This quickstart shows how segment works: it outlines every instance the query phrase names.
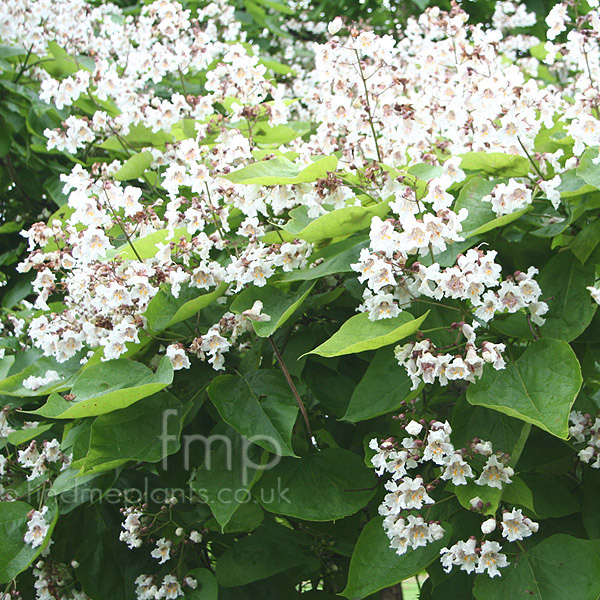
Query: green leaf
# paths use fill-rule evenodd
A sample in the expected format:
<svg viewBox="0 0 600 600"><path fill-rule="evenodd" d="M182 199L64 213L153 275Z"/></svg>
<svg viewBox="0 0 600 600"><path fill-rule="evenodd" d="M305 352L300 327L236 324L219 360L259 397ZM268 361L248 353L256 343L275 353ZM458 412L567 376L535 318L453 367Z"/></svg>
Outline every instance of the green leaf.
<svg viewBox="0 0 600 600"><path fill-rule="evenodd" d="M477 485L473 480L467 480L467 484L458 486L448 485L448 489L451 489L455 494L460 504L467 509L471 508L470 501L476 497L480 497L484 505L483 514L488 515L495 515L497 511L503 495L503 489L493 488L486 485L482 486Z"/></svg>
<svg viewBox="0 0 600 600"><path fill-rule="evenodd" d="M262 144L274 144L278 146L282 144L286 144L295 139L300 135L299 132L288 126L282 125L270 126L262 122L253 133L253 139L255 143Z"/></svg>
<svg viewBox="0 0 600 600"><path fill-rule="evenodd" d="M61 471L54 481L48 493L50 497L56 497L60 496L60 515L64 514L72 510L83 503L90 502L98 497L98 489L108 489L113 482L115 473L112 474L102 473L80 476L77 469L71 467ZM99 485L99 483L109 483L106 487Z"/></svg>
<svg viewBox="0 0 600 600"><path fill-rule="evenodd" d="M342 419L343 421L357 422L379 416L394 411L400 407L402 401L410 399L417 396L421 389L411 390L412 383L404 368L399 367L393 353L389 349L385 348L377 351L364 376L355 388L346 411Z"/></svg>
<svg viewBox="0 0 600 600"><path fill-rule="evenodd" d="M522 421L508 416L495 410L491 410L480 406L473 406L467 402L464 395L458 399L452 414L451 426L453 430L452 439L457 447L464 447L472 440L477 437L491 442L495 451L499 451L511 454L521 435L524 426Z"/></svg>
<svg viewBox="0 0 600 600"><path fill-rule="evenodd" d="M52 428L53 424L51 423L40 423L37 426L18 430L11 433L6 438L9 443L16 446L26 443Z"/></svg>
<svg viewBox="0 0 600 600"><path fill-rule="evenodd" d="M215 519L210 519L205 522L205 527L212 530L224 533L231 533L250 532L257 528L262 522L264 518L264 512L257 502L248 502L240 505L233 514L230 521L222 528Z"/></svg>
<svg viewBox="0 0 600 600"><path fill-rule="evenodd" d="M518 476L512 476L512 483L508 484L503 490L502 499L509 504L521 506L530 511L534 511L534 514L529 516L539 516L534 510L534 504L532 492L522 479Z"/></svg>
<svg viewBox="0 0 600 600"><path fill-rule="evenodd" d="M77 570L76 576L87 596L91 598L106 598L112 600L134 600L135 596L134 580L141 573L148 573L156 563L149 557L148 553L131 551L119 538L116 532L121 529L122 517L112 502L95 502L79 513L78 518L71 524L67 521L64 526L71 526L68 547L69 554L84 567Z"/></svg>
<svg viewBox="0 0 600 600"><path fill-rule="evenodd" d="M281 156L268 160L255 162L229 174L223 177L234 183L264 185L288 185L313 182L320 178L326 178L328 172L335 172L338 160L335 156L321 157L308 166L297 165L285 157Z"/></svg>
<svg viewBox="0 0 600 600"><path fill-rule="evenodd" d="M82 474L90 474L113 469L122 464L129 461L157 462L165 457L178 451L180 447L180 436L184 419L191 406L182 404L176 397L165 391L161 391L136 403L130 407L97 417L92 424L89 449L82 466Z"/></svg>
<svg viewBox="0 0 600 600"><path fill-rule="evenodd" d="M467 218L462 224L465 239L488 232L496 228L504 226L516 220L532 208L529 206L510 214L497 217L490 202L481 202L483 197L491 193L497 182L484 179L480 177L474 177L468 181L461 190L454 209L457 213L462 208L466 208L469 213Z"/></svg>
<svg viewBox="0 0 600 600"><path fill-rule="evenodd" d="M370 321L368 313L361 313L348 319L331 338L307 354L316 354L327 358L331 357L377 349L394 343L417 332L420 326L427 316L428 312L415 320L409 312L403 312L395 318Z"/></svg>
<svg viewBox="0 0 600 600"><path fill-rule="evenodd" d="M210 436L194 435L189 436L184 447L186 455L192 449L197 452L197 443L202 442L204 450L202 466L195 470L190 481L190 487L203 503L208 505L220 526L224 528L231 519L238 507L248 501L250 491L269 465L267 452L244 438L226 424L221 422L211 432Z"/></svg>
<svg viewBox="0 0 600 600"><path fill-rule="evenodd" d="M263 303L262 313L271 316L270 321L253 321L252 325L258 337L268 337L285 324L294 313L304 302L316 283L302 284L295 292L287 293L272 285L261 287L251 286L236 296L230 308L233 313L240 314L253 306L254 302L258 300Z"/></svg>
<svg viewBox="0 0 600 600"><path fill-rule="evenodd" d="M294 9L285 4L271 0L255 0L257 3L272 9L279 12L289 15L294 15L295 13Z"/></svg>
<svg viewBox="0 0 600 600"><path fill-rule="evenodd" d="M296 420L299 408L281 371L262 369L242 375L222 375L213 380L208 389L209 396L223 420L252 442L276 454L284 456L295 456L291 443L292 430Z"/></svg>
<svg viewBox="0 0 600 600"><path fill-rule="evenodd" d="M464 237L469 237L473 231L497 217L492 209L491 203L480 201L483 197L490 194L496 185L495 181L476 176L468 180L462 187L454 207L456 213L462 208L467 208L469 215L462 223L463 233Z"/></svg>
<svg viewBox="0 0 600 600"><path fill-rule="evenodd" d="M23 48L15 46L8 46L2 45L0 48L0 58L4 59L12 57L23 56L27 56L27 50Z"/></svg>
<svg viewBox="0 0 600 600"><path fill-rule="evenodd" d="M0 583L8 583L31 564L48 544L58 516L58 512L55 500L49 499L45 502L49 509L44 518L50 527L42 544L34 548L24 542L24 536L27 531L28 514L34 508L22 501L0 502L0 536L2 540L0 547Z"/></svg>
<svg viewBox="0 0 600 600"><path fill-rule="evenodd" d="M542 293L542 297L548 298L547 302L549 310L545 316L546 322L541 328L542 335L571 341L578 337L589 325L598 306L591 298L586 287L594 285L595 271L592 261L583 265L569 252L563 251L551 258L541 271L538 280Z"/></svg>
<svg viewBox="0 0 600 600"><path fill-rule="evenodd" d="M571 242L570 241L569 247L575 256L579 259L582 264L588 260L592 253L600 242L600 219L596 219L583 228Z"/></svg>
<svg viewBox="0 0 600 600"><path fill-rule="evenodd" d="M135 124L131 126L128 134L122 138L128 145L137 148L142 148L150 146L157 148L163 148L165 144L173 142L173 135L167 133L162 130L155 132L141 124ZM116 136L112 136L105 141L98 147L111 151L123 151L122 141Z"/></svg>
<svg viewBox="0 0 600 600"><path fill-rule="evenodd" d="M565 476L536 473L521 473L523 484L530 491L532 505L527 507L534 511L534 515L540 519L557 518L580 512L582 507L571 491L573 489L572 480ZM512 487L508 486L507 492Z"/></svg>
<svg viewBox="0 0 600 600"><path fill-rule="evenodd" d="M125 161L125 162L116 172L113 176L117 181L124 181L138 179L151 166L153 159L152 154L148 151L144 151L134 155Z"/></svg>
<svg viewBox="0 0 600 600"><path fill-rule="evenodd" d="M298 207L290 211L290 220L281 228L295 238L303 239L310 242L315 242L347 235L368 228L374 216L384 217L389 209L387 201L365 207L361 206L349 206L334 210L314 219L308 218L308 208L304 206Z"/></svg>
<svg viewBox="0 0 600 600"><path fill-rule="evenodd" d="M594 164L593 160L598 158L599 151L598 147L588 147L584 152L580 158L578 166L576 170L576 175L580 178L587 184L593 186L598 189L600 189L600 170L599 165Z"/></svg>
<svg viewBox="0 0 600 600"><path fill-rule="evenodd" d="M177 243L182 237L189 241L191 237L186 228L178 228L173 231L166 229L160 229L140 238L131 240L131 244L127 242L116 248L109 249L106 253L106 258L111 259L119 256L124 260L137 260L137 254L143 259L147 259L155 257L157 253L157 244L164 244L170 241ZM132 244L135 249L133 251Z"/></svg>
<svg viewBox="0 0 600 600"><path fill-rule="evenodd" d="M298 534L292 529L276 524L272 524L260 528L250 535L237 541L218 558L215 571L217 580L220 586L231 587L245 585L252 582L263 579L301 565L307 562L307 558L302 552L297 542Z"/></svg>
<svg viewBox="0 0 600 600"><path fill-rule="evenodd" d="M143 364L125 359L112 360L94 365L82 372L73 385L71 392L75 397L73 401L68 401L56 393L52 394L45 405L31 413L50 418L63 419L70 419L101 415L127 407L141 399L156 393L173 382L173 370L170 359L166 356L161 359L155 373Z"/></svg>
<svg viewBox="0 0 600 600"><path fill-rule="evenodd" d="M561 174L561 182L556 190L560 192L562 199L570 198L582 195L596 190L595 186L587 184L584 179L578 176L574 169Z"/></svg>
<svg viewBox="0 0 600 600"><path fill-rule="evenodd" d="M63 363L57 363L54 358L41 356L32 364L30 364L21 370L0 381L0 394L10 396L27 397L42 396L47 395L55 390L64 389L71 377L77 373L81 367L80 360L82 355L78 355ZM59 376L59 380L53 381L34 390L24 387L23 382L30 377L44 377L46 373L51 370L57 372ZM10 372L15 371L15 367L19 369L16 363Z"/></svg>
<svg viewBox="0 0 600 600"><path fill-rule="evenodd" d="M186 600L217 600L218 596L218 585L215 576L208 569L200 568L196 568L189 572L187 575L195 579L198 584L197 588L193 590L189 588L185 588L185 596Z"/></svg>
<svg viewBox="0 0 600 600"><path fill-rule="evenodd" d="M275 73L283 75L294 75L295 71L288 66L279 62L272 60L260 59L259 63L265 66L269 69Z"/></svg>
<svg viewBox="0 0 600 600"><path fill-rule="evenodd" d="M334 448L328 448L299 459L286 458L266 472L259 482L255 496L267 511L310 521L328 521L342 518L353 514L365 506L374 495L376 479L372 471L365 466L361 457L350 451Z"/></svg>
<svg viewBox="0 0 600 600"><path fill-rule="evenodd" d="M94 65L93 60L89 57L80 56L76 58L71 56L61 47L55 41L49 41L48 46L49 53L54 59L45 61L41 63L44 69L48 71L53 76L61 78L63 76L73 74L82 69L93 71Z"/></svg>
<svg viewBox="0 0 600 600"><path fill-rule="evenodd" d="M177 299L168 291L159 291L149 303L144 313L150 329L155 332L159 332L170 327L195 315L222 296L227 288L227 284L223 283L210 292L198 294L199 290L187 287L182 288Z"/></svg>
<svg viewBox="0 0 600 600"><path fill-rule="evenodd" d="M485 174L500 177L517 177L526 176L530 170L530 161L525 157L512 154L481 152L473 152L462 155L461 168L465 170L474 171L481 171Z"/></svg>
<svg viewBox="0 0 600 600"><path fill-rule="evenodd" d="M479 600L514 600L518 598L531 598L537 600L563 600L570 598L581 600L597 600L600 594L600 559L588 541L582 540L563 534L556 534L542 541L529 551L522 552L510 571L504 569L502 577L493 579L485 576L477 577L474 591L475 597Z"/></svg>
<svg viewBox="0 0 600 600"><path fill-rule="evenodd" d="M297 269L283 275L282 281L314 280L328 275L352 272L351 264L356 263L362 249L368 247L370 241L364 237L366 236L356 235L341 241L329 244L317 254L311 256L311 261L321 257L324 261L315 267L303 269Z"/></svg>
<svg viewBox="0 0 600 600"><path fill-rule="evenodd" d="M439 557L439 552L449 541L451 530L450 526L444 522L443 526L446 531L444 538L415 550L410 550L400 557L389 545L389 541L383 529L383 517L375 517L366 524L361 533L352 554L346 588L340 594L349 600L361 600L380 590L393 586L424 571L427 566Z"/></svg>
<svg viewBox="0 0 600 600"><path fill-rule="evenodd" d="M482 378L476 383L469 386L467 390L467 400L472 404L490 408L533 424L562 439L568 439L568 416L582 382L581 369L575 354L568 344L561 340L544 338L532 343L517 360L508 362L506 368L498 371L486 365Z"/></svg>

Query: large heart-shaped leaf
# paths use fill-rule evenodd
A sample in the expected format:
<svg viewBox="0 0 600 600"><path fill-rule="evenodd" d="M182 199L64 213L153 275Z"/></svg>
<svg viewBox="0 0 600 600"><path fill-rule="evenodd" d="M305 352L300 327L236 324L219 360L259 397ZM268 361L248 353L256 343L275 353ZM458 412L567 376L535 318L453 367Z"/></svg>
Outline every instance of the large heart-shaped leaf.
<svg viewBox="0 0 600 600"><path fill-rule="evenodd" d="M291 444L291 436L299 408L282 373L274 370L263 369L240 375L222 375L213 380L208 389L209 396L223 420L252 442L276 454L287 456L295 456Z"/></svg>
<svg viewBox="0 0 600 600"><path fill-rule="evenodd" d="M377 351L365 374L359 383L354 389L348 406L342 420L353 422L358 422L391 412L400 407L402 401L415 397L419 393L419 389L411 391L412 383L405 370L398 365L393 353L390 349L384 348Z"/></svg>
<svg viewBox="0 0 600 600"><path fill-rule="evenodd" d="M169 358L163 356L155 372L143 364L125 359L118 359L100 363L92 366L82 372L71 389L74 399L70 401L55 393L50 396L46 404L40 408L31 412L48 418L67 419L95 416L124 408L145 397L152 395L173 382L173 369Z"/></svg>
<svg viewBox="0 0 600 600"><path fill-rule="evenodd" d="M307 206L301 206L290 211L291 220L282 229L296 238L303 239L310 242L317 242L350 234L369 227L374 216L384 217L389 210L387 202L380 203L368 206L347 206L327 213L315 219L309 218Z"/></svg>
<svg viewBox="0 0 600 600"><path fill-rule="evenodd" d="M544 336L563 339L567 341L571 341L578 337L589 325L598 306L591 298L586 287L594 284L595 276L595 268L592 261L583 265L571 252L563 251L552 258L541 270L538 281L549 308L547 315L545 315L546 323L541 327L541 331Z"/></svg>
<svg viewBox="0 0 600 600"><path fill-rule="evenodd" d="M276 456L274 461L268 461L269 453L244 438L221 421L211 432L209 437L197 434L188 436L184 446L184 458L189 457L191 452L198 453L199 449L204 450L201 454L203 461L201 466L194 471L190 484L191 489L199 496L200 500L208 505L220 526L224 528L231 519L238 507L248 501L249 493L270 463L280 460Z"/></svg>
<svg viewBox="0 0 600 600"><path fill-rule="evenodd" d="M58 517L58 512L55 499L47 499L48 512L43 517L49 525L49 530L43 543L35 548L24 542L24 536L27 531L28 513L34 509L29 504L20 501L8 502L0 502L0 534L2 541L0 545L0 583L8 583L29 566L48 544L55 524Z"/></svg>
<svg viewBox="0 0 600 600"><path fill-rule="evenodd" d="M375 492L375 477L372 471L365 466L361 457L354 453L338 448L329 448L299 459L286 458L265 473L260 481L255 495L264 508L268 511L311 521L327 521L341 518L353 514L368 503Z"/></svg>
<svg viewBox="0 0 600 600"><path fill-rule="evenodd" d="M307 562L307 558L302 552L297 540L298 534L292 529L276 524L270 524L260 528L249 536L241 539L235 543L218 558L216 569L216 577L219 584L225 587L231 587L243 585L268 577Z"/></svg>
<svg viewBox="0 0 600 600"><path fill-rule="evenodd" d="M446 532L444 538L428 545L415 550L411 550L399 557L394 550L389 547L389 541L383 529L382 517L376 517L367 523L362 531L352 554L347 585L341 595L350 600L361 600L382 589L390 587L420 573L439 556L440 549L446 545L450 537L451 529L447 523L443 525Z"/></svg>
<svg viewBox="0 0 600 600"><path fill-rule="evenodd" d="M279 156L273 159L254 162L223 177L234 183L262 185L288 185L312 182L318 179L327 177L327 173L336 170L338 159L333 156L319 158L307 166L299 166L283 156Z"/></svg>
<svg viewBox="0 0 600 600"><path fill-rule="evenodd" d="M529 172L531 167L528 159L523 156L511 154L488 152L473 152L462 155L461 168L466 170L481 171L486 174L501 177L519 177L526 176Z"/></svg>
<svg viewBox="0 0 600 600"><path fill-rule="evenodd" d="M232 303L230 308L233 313L240 314L246 310L250 309L257 300L263 303L262 313L271 317L269 321L253 321L252 325L258 337L269 337L280 327L284 325L293 314L303 303L313 288L315 283L308 282L303 284L294 292L284 292L272 285L261 287L251 286L239 294Z"/></svg>
<svg viewBox="0 0 600 600"><path fill-rule="evenodd" d="M600 580L598 576L600 569L600 559L590 542L562 534L556 534L542 541L530 550L521 553L518 560L510 571L504 572L502 577L492 579L483 575L477 578L474 593L477 600L514 600L518 598L531 598L537 600L564 600L568 598L580 600L596 600L600 595Z"/></svg>
<svg viewBox="0 0 600 600"><path fill-rule="evenodd" d="M112 469L130 460L156 462L177 451L180 446L180 437L183 420L191 406L182 404L178 398L164 390L141 400L130 407L97 417L92 425L88 453L83 462L82 473L89 474Z"/></svg>
<svg viewBox="0 0 600 600"><path fill-rule="evenodd" d="M416 319L408 312L403 312L395 318L370 321L368 313L361 313L348 319L331 338L307 354L315 354L325 357L331 357L377 349L394 343L417 332L420 326L427 316L428 312Z"/></svg>
<svg viewBox="0 0 600 600"><path fill-rule="evenodd" d="M516 361L509 361L504 370L496 370L486 365L483 376L477 383L470 385L467 391L467 400L472 404L487 407L536 425L554 435L564 439L568 438L568 416L582 382L581 368L575 354L568 344L561 340L543 338L531 344Z"/></svg>

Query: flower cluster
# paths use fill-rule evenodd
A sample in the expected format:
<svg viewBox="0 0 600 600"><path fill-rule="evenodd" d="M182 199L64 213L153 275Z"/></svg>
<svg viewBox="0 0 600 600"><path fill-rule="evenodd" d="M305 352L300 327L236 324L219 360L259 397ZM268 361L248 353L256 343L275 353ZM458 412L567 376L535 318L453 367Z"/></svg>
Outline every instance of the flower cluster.
<svg viewBox="0 0 600 600"><path fill-rule="evenodd" d="M17 463L20 468L25 469L31 469L31 471L27 476L27 480L31 481L39 477L47 475L52 465L60 465L60 471L65 469L71 464L71 455L61 451L61 445L58 440L54 439L50 441L44 440L40 445L35 439L23 450L18 451Z"/></svg>
<svg viewBox="0 0 600 600"><path fill-rule="evenodd" d="M50 526L45 517L48 510L48 506L44 506L41 510L32 510L28 516L27 529L24 538L24 542L34 548L42 545L48 533Z"/></svg>
<svg viewBox="0 0 600 600"><path fill-rule="evenodd" d="M89 598L85 593L74 588L73 574L73 570L79 566L76 561L72 561L70 566L45 558L36 563L33 569L33 574L36 578L34 584L37 600L51 600L58 597L62 600L89 600Z"/></svg>
<svg viewBox="0 0 600 600"><path fill-rule="evenodd" d="M501 354L505 348L504 344L497 344L484 340L478 348L475 343L476 339L474 328L464 323L459 327L459 334L466 338L463 355L449 353L436 347L429 339L409 343L395 348L395 357L399 364L404 367L412 381L412 389L416 389L421 383L433 383L437 380L442 385L447 385L450 381L461 380L473 382L482 375L484 364L491 364L495 370L505 369L505 362ZM451 347L462 349L458 343L454 343Z"/></svg>
<svg viewBox="0 0 600 600"><path fill-rule="evenodd" d="M189 576L185 577L181 583L174 575L165 575L160 582L154 578L156 576L141 574L135 581L136 588L135 592L138 600L172 600L185 595L184 588L188 588L193 590L199 586L197 580Z"/></svg>
<svg viewBox="0 0 600 600"><path fill-rule="evenodd" d="M23 387L30 390L35 391L42 387L44 387L61 379L59 375L56 370L47 370L43 376L36 376L32 375L23 380Z"/></svg>
<svg viewBox="0 0 600 600"><path fill-rule="evenodd" d="M384 518L383 525L391 546L400 554L443 538L444 530L437 521L426 522L422 516L413 514L406 515L406 511L422 511L427 505L434 506L435 500L429 495L441 481L448 481L456 486L467 485L470 478L478 485L501 489L512 482L513 469L505 464L506 456L494 453L491 442L475 440L470 444L470 449L455 450L450 437L452 430L448 422L431 421L423 438L418 437L424 431L424 423L412 420L405 427L406 435L399 446L392 438L379 443L376 438L370 441L370 448L377 451L371 460L378 475L390 474L391 479L384 484L388 492L379 508L379 512ZM498 569L508 564L498 542L484 541L482 547L477 547L476 538L471 539L441 550L441 562L447 572L455 565L468 572L487 572L492 577L499 573ZM521 540L537 530L538 525L523 515L519 509L504 512L502 523L502 536L509 541ZM408 471L430 461L439 475L430 482L426 483L421 475L408 476ZM477 456L485 457L485 461L478 478L467 458L473 463ZM490 534L496 527L496 520L488 519L482 526L483 534ZM482 510L483 504L478 497L472 500L473 510Z"/></svg>
<svg viewBox="0 0 600 600"><path fill-rule="evenodd" d="M309 44L315 55L314 70L297 65L298 77L288 84L277 83L255 50L233 40L245 41L230 5L220 1L198 11L196 18L172 0L159 0L143 7L138 18L124 18L116 6L104 5L88 12L83 1L69 6L67 19L48 1L38 2L34 11L14 0L2 4L2 38L20 44L34 31L33 52L45 53L44 40L51 38L75 55L94 55L93 61L82 61L75 72L58 80L39 67L31 73L41 81L43 100L74 112L81 97L96 107L92 115L69 114L62 128L47 131L49 147L72 153L91 146L127 148L132 131L174 133L174 142L148 146L150 170L131 185L123 185L118 176L123 160L76 167L64 179L70 212L48 224L38 223L29 230L30 255L20 266L21 271L35 270L36 307L46 312L28 323L32 343L60 361L101 347L103 359L117 358L146 334L145 312L161 287L177 297L191 288L210 291L223 284L223 295L236 293L248 285L261 286L279 272L306 268L312 245L286 234L276 241L271 235L291 208L305 207L309 219L348 206L374 200L388 204L392 216L372 218L369 247L352 266L367 285L362 309L374 319L393 317L419 296L468 299L478 323L500 313L528 309L535 324L547 310L529 270L500 282L498 269L485 276L472 263L493 260L493 251L458 260L456 265L443 270L434 258L460 239L468 210L458 207L455 188L466 176L461 159L451 158L470 151L493 151L529 159L536 136L563 110L566 130L581 147L597 142L599 128L590 110L589 79L580 75L563 88L544 87L525 73L538 67L538 60L517 58L510 64L500 49L512 50L502 30L531 24L531 14L509 1L497 5L493 28L467 25L466 14L456 6L447 14L434 7L409 22L401 40L351 28L343 37L341 19L330 28L332 39L324 44ZM308 137L294 136L277 151L293 151L298 168L310 166L313 156L340 151L340 176L299 184L266 186L234 183L227 176L263 152L261 134L295 119L317 124L316 132ZM527 206L539 188L556 207L560 174L569 167L560 151L535 154L532 167L544 176L534 185L526 178L498 182L488 199L499 216ZM548 42L550 50L576 72L598 50L589 43L590 35L576 30L565 45ZM162 98L152 86L206 71L205 90L197 95L176 91ZM63 312L50 312L48 301L54 293L63 296ZM549 17L554 27L566 13L562 3ZM342 170L364 168L349 185ZM594 33L599 20L593 10L587 18ZM411 261L432 256L430 267ZM374 160L388 168L368 167Z"/></svg>
<svg viewBox="0 0 600 600"><path fill-rule="evenodd" d="M589 463L592 468L600 469L600 417L593 418L590 414L584 414L579 411L572 411L569 416L570 427L569 428L569 433L577 444L584 443L585 447L579 451L578 455L582 462Z"/></svg>

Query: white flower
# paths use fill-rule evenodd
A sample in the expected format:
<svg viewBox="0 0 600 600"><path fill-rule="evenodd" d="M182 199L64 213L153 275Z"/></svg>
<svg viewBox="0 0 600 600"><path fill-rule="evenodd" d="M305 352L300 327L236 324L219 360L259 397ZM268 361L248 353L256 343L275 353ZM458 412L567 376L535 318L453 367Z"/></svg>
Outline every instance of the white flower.
<svg viewBox="0 0 600 600"><path fill-rule="evenodd" d="M165 562L170 559L170 550L172 545L171 541L164 538L160 538L156 543L156 548L151 552L151 556L159 560L159 564L163 564Z"/></svg>
<svg viewBox="0 0 600 600"><path fill-rule="evenodd" d="M444 531L439 524L427 524L422 517L416 517L412 515L408 515L407 523L404 534L408 540L409 546L415 549L442 538L444 534Z"/></svg>
<svg viewBox="0 0 600 600"><path fill-rule="evenodd" d="M443 548L440 552L442 565L445 572L449 573L452 569L454 565L460 566L460 569L470 573L475 569L478 558L476 550L476 540L472 538L466 541L460 541L449 548Z"/></svg>
<svg viewBox="0 0 600 600"><path fill-rule="evenodd" d="M447 465L441 478L445 480L451 479L453 485L466 485L467 483L466 478L472 478L474 475L470 466L459 454L454 454L448 458Z"/></svg>
<svg viewBox="0 0 600 600"><path fill-rule="evenodd" d="M185 349L181 345L177 344L170 344L166 350L166 354L170 359L174 370L188 369L191 365L189 359L186 354Z"/></svg>
<svg viewBox="0 0 600 600"><path fill-rule="evenodd" d="M371 462L375 468L375 472L380 476L383 474L387 467L387 462L388 458L394 450L394 445L388 442L384 442L380 445L376 438L372 438L369 443L369 448L376 451L376 454L372 457Z"/></svg>
<svg viewBox="0 0 600 600"><path fill-rule="evenodd" d="M587 446L587 447L579 451L578 455L580 460L583 462L588 463L593 458L595 450L593 446Z"/></svg>
<svg viewBox="0 0 600 600"><path fill-rule="evenodd" d="M486 534L486 535L494 531L496 527L496 520L493 518L489 518L491 519L488 519L482 523L481 528L482 533Z"/></svg>
<svg viewBox="0 0 600 600"><path fill-rule="evenodd" d="M413 420L412 419L406 427L405 430L408 434L412 436L416 436L419 435L423 428L423 425Z"/></svg>
<svg viewBox="0 0 600 600"><path fill-rule="evenodd" d="M403 450L401 451L395 451L390 453L386 462L385 468L391 474L393 479L400 479L405 476L408 468L416 468L417 463L408 451Z"/></svg>
<svg viewBox="0 0 600 600"><path fill-rule="evenodd" d="M481 441L476 443L472 450L475 452L481 454L485 456L490 456L493 452L493 448L491 442L487 441Z"/></svg>
<svg viewBox="0 0 600 600"><path fill-rule="evenodd" d="M262 321L266 322L271 320L271 316L267 314L262 313L263 304L260 300L256 300L250 309L243 311L241 314L252 321Z"/></svg>
<svg viewBox="0 0 600 600"><path fill-rule="evenodd" d="M375 252L381 252L387 256L391 257L398 249L400 234L395 230L393 222L390 220L383 221L378 216L374 216L371 222L370 234L371 248Z"/></svg>
<svg viewBox="0 0 600 600"><path fill-rule="evenodd" d="M596 303L600 304L600 288L591 286L588 286L586 289L589 291L593 299Z"/></svg>
<svg viewBox="0 0 600 600"><path fill-rule="evenodd" d="M415 509L420 510L424 504L429 504L434 502L428 495L426 489L423 484L423 480L420 476L413 479L409 477L405 477L398 485L391 481L386 483L385 487L393 493L386 496L386 501L389 499L392 506L396 504L401 508L406 510Z"/></svg>
<svg viewBox="0 0 600 600"><path fill-rule="evenodd" d="M436 430L432 430L428 433L427 440L427 444L424 450L423 457L425 461L430 460L440 465L444 465L446 461L446 457L454 453L454 448L450 441L450 438L443 428Z"/></svg>
<svg viewBox="0 0 600 600"><path fill-rule="evenodd" d="M502 536L506 538L509 542L517 541L529 536L538 530L539 526L538 524L523 516L521 509L515 509L510 512L504 512L503 519L501 523L502 527Z"/></svg>
<svg viewBox="0 0 600 600"><path fill-rule="evenodd" d="M550 180L546 180L539 182L539 186L541 190L545 193L547 198L551 203L556 210L560 205L561 196L559 191L556 188L560 185L561 181L560 175L557 175Z"/></svg>
<svg viewBox="0 0 600 600"><path fill-rule="evenodd" d="M153 600L157 598L158 588L153 582L154 581L152 576L142 574L136 578L135 582L136 586L136 592L137 600Z"/></svg>
<svg viewBox="0 0 600 600"><path fill-rule="evenodd" d="M156 599L161 599L172 600L184 595L180 585L176 578L172 575L168 575L163 578L162 584L158 591L156 595Z"/></svg>
<svg viewBox="0 0 600 600"><path fill-rule="evenodd" d="M21 466L26 468L30 468L35 466L39 458L39 452L37 448L37 444L34 439L25 450L18 450L18 462Z"/></svg>
<svg viewBox="0 0 600 600"><path fill-rule="evenodd" d="M327 28L330 35L335 35L341 30L343 26L343 22L341 18L341 17L338 16L332 21L328 24Z"/></svg>
<svg viewBox="0 0 600 600"><path fill-rule="evenodd" d="M478 510L483 506L483 502L481 498L477 496L470 500L470 505L472 509L476 509Z"/></svg>
<svg viewBox="0 0 600 600"><path fill-rule="evenodd" d="M195 543L199 543L202 541L203 537L198 531L193 530L190 534L190 540Z"/></svg>
<svg viewBox="0 0 600 600"><path fill-rule="evenodd" d="M27 525L28 529L24 537L24 542L30 545L34 548L40 546L44 541L49 530L49 526L44 517L49 507L44 506L41 511L34 511L30 514Z"/></svg>
<svg viewBox="0 0 600 600"><path fill-rule="evenodd" d="M498 569L506 566L509 564L504 554L500 553L502 547L498 542L490 541L486 541L482 543L481 552L475 571L477 573L483 573L487 570L489 576L493 577L500 574Z"/></svg>
<svg viewBox="0 0 600 600"><path fill-rule="evenodd" d="M475 483L479 485L486 485L500 489L502 489L502 483L510 483L513 481L509 478L514 474L514 470L510 467L506 466L499 462L496 456L492 455L488 459L482 473Z"/></svg>

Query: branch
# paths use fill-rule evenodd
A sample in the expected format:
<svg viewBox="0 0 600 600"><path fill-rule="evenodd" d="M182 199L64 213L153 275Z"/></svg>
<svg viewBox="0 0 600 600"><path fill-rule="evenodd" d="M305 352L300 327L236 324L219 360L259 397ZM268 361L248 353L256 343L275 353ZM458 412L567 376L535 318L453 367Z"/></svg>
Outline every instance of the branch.
<svg viewBox="0 0 600 600"><path fill-rule="evenodd" d="M290 374L275 342L271 335L268 338L280 366L288 384L293 394L303 416L310 442L315 447L317 447L312 431L305 406L297 390Z"/></svg>

